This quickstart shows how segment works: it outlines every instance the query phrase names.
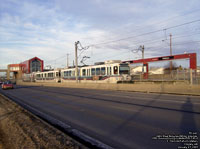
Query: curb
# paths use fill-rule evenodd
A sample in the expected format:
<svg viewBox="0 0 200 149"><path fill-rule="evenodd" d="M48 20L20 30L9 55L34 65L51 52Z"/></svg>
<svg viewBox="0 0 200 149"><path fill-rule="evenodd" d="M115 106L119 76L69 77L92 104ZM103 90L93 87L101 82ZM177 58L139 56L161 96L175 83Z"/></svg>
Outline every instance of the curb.
<svg viewBox="0 0 200 149"><path fill-rule="evenodd" d="M41 119L45 121L49 124L55 127L63 132L63 131L68 135L84 145L90 148L97 149L113 149L113 148L105 144L100 141L93 138L80 131L76 129L75 129L69 125L66 124L61 121L54 118L45 113L41 112L25 103L15 99L13 99L18 97L14 97L11 95L6 95L2 93L0 93L1 96L6 97L6 99L15 103L16 103L29 112L35 116L40 118Z"/></svg>

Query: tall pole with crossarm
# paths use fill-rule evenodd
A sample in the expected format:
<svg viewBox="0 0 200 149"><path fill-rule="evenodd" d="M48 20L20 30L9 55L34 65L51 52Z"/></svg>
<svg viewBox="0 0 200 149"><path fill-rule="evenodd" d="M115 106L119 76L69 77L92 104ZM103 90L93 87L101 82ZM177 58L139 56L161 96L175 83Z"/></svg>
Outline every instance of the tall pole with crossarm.
<svg viewBox="0 0 200 149"><path fill-rule="evenodd" d="M170 34L170 56L172 56L172 34ZM172 61L170 61L170 74L172 71Z"/></svg>
<svg viewBox="0 0 200 149"><path fill-rule="evenodd" d="M79 41L78 41L76 42L75 43L75 73L76 79L76 83L78 83L78 61L77 52Z"/></svg>

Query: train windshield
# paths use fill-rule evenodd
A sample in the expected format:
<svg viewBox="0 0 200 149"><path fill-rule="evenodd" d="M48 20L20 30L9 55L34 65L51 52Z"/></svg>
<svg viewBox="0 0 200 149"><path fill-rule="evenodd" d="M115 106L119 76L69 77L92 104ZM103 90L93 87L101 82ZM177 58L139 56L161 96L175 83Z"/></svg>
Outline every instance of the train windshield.
<svg viewBox="0 0 200 149"><path fill-rule="evenodd" d="M130 70L130 68L128 64L120 64L119 71L120 74L129 74Z"/></svg>

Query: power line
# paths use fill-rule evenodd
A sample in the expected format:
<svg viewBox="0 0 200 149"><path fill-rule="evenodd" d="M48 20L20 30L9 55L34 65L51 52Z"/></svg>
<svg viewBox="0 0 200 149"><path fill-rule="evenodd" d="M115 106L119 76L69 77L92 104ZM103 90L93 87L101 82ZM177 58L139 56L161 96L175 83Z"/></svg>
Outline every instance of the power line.
<svg viewBox="0 0 200 149"><path fill-rule="evenodd" d="M80 51L83 50L81 53L82 54L84 50L88 49L89 47L94 46L105 44L107 44L115 42L129 39L141 36L145 36L146 35L151 34L165 30L165 31L169 29L175 28L189 24L196 23L194 22L199 22L200 20L200 19L198 20L196 20L192 21L177 25L169 27L164 29L160 29L155 31L144 33L139 35L133 36L128 37L115 40L101 43L97 44L94 44L84 47L80 44L82 43L79 44L81 48L79 48ZM67 56L65 55L66 56L62 56L52 60L47 61L47 62L56 61L59 59L61 59ZM158 41L151 40L153 41L153 43ZM150 39L149 41L145 41L147 42L151 41ZM178 38L182 38L180 37L175 37ZM142 43L146 43L144 42L139 42ZM198 42L200 41L196 41L194 42ZM193 41L192 43L194 43Z"/></svg>
<svg viewBox="0 0 200 149"><path fill-rule="evenodd" d="M54 59L46 61L46 62L57 61L59 59L61 59L67 56L65 54L64 56L58 57Z"/></svg>
<svg viewBox="0 0 200 149"><path fill-rule="evenodd" d="M182 43L178 42L177 44L176 41L173 45L173 46L177 46L187 44L195 43L196 42L196 43L200 42L200 41L188 41L189 42L185 41ZM149 49L158 49L167 48L170 46L155 46L151 47L147 47L145 48L148 52ZM129 51L128 52L126 48L126 52L125 50L118 54L116 55L123 55L121 54L129 53L130 52L130 48L134 48L133 47L129 47ZM135 53L139 52L138 51L138 49L131 49L132 53L133 51L137 51ZM102 52L95 54L98 55L98 56L102 54L105 54L105 52ZM108 51L110 52L106 51L106 53L110 53L114 51ZM110 57L105 57L107 58L111 58L112 56L109 56ZM98 59L94 59L97 60L102 59L100 58ZM138 46L133 46L136 47ZM114 57L115 57L117 56L113 56ZM151 43L153 43L152 41Z"/></svg>
<svg viewBox="0 0 200 149"><path fill-rule="evenodd" d="M139 47L137 46L141 44L145 44L149 45L147 44L158 43L162 41L161 39L163 38L158 38L156 39L149 40L143 41L142 41L135 43L138 45L130 46L129 45L128 49L136 47ZM187 35L183 34L179 34L174 36L173 39L183 38L186 37L195 35L200 34L200 33L194 33ZM98 53L98 55L106 53L104 52L100 52L102 53ZM137 50L139 49L134 49L131 51ZM185 36L180 36L180 35L184 35ZM112 52L114 51L109 51Z"/></svg>
<svg viewBox="0 0 200 149"><path fill-rule="evenodd" d="M149 40L137 43L138 44L144 44L144 43L148 44L151 43L149 44L154 43L160 42L163 40L159 39L152 39L154 40ZM200 33L196 33L188 35L180 34L178 35L185 35L183 36L174 36L173 39L183 38L186 37L195 35L200 34ZM139 45L135 45L128 48L136 47Z"/></svg>
<svg viewBox="0 0 200 149"><path fill-rule="evenodd" d="M200 11L200 9L195 9L197 10L193 10L185 14L179 15L177 15L173 17L166 19L162 21L159 21L155 23L152 23L148 25L147 26L151 26L155 24L157 25L160 24L167 22L170 20L172 20L176 18L181 17L192 14L193 13ZM92 39L97 38L97 36L95 37L94 35L93 37L83 38L84 39ZM141 27L134 30L140 30L146 28L146 26L145 26L143 27ZM130 31L132 32L128 32L129 34L134 32L136 31ZM101 37L107 37L105 35ZM110 31L115 30L117 29L113 29ZM181 11L180 13L182 13ZM109 30L108 32L110 32Z"/></svg>
<svg viewBox="0 0 200 149"><path fill-rule="evenodd" d="M124 55L130 52L131 51L125 51L127 52L124 51L122 52L121 52L113 56L103 57L105 59L111 58ZM94 59L96 60L100 60L102 58L97 58L99 59Z"/></svg>
<svg viewBox="0 0 200 149"><path fill-rule="evenodd" d="M178 43L172 44L175 45L180 45L192 43L199 43L200 41L189 41L191 42Z"/></svg>
<svg viewBox="0 0 200 149"><path fill-rule="evenodd" d="M179 43L181 42L177 43L174 43L173 46L181 45L193 43L199 43L200 41L187 41L189 42L185 42ZM145 48L146 50L151 49L157 49L164 48L168 48L170 46L156 46L154 47L149 47Z"/></svg>
<svg viewBox="0 0 200 149"><path fill-rule="evenodd" d="M107 44L120 41L124 40L128 40L129 39L138 37L147 35L159 32L164 31L175 28L190 24L195 23L200 21L200 19L192 21L177 25L166 28L153 31L137 35L133 36L131 36L124 38L114 40L100 43L94 44L92 44L85 47L88 47L95 46Z"/></svg>

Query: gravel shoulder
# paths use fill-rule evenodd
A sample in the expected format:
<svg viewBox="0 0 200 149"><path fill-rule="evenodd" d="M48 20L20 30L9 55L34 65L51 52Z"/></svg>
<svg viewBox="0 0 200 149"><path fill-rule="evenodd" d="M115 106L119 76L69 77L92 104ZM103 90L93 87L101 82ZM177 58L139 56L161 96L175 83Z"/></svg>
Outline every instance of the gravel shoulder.
<svg viewBox="0 0 200 149"><path fill-rule="evenodd" d="M15 103L11 101L2 95L0 93L0 149L22 149L24 148L29 149L29 148L33 149L37 149L41 148L46 149L46 148L51 149L74 149L87 148L81 144L65 134L48 124L24 109Z"/></svg>

